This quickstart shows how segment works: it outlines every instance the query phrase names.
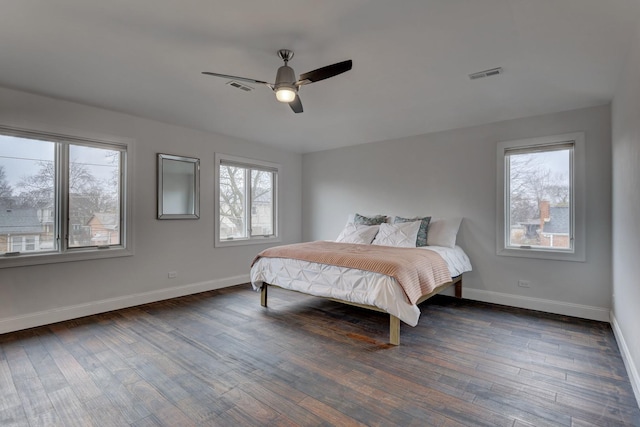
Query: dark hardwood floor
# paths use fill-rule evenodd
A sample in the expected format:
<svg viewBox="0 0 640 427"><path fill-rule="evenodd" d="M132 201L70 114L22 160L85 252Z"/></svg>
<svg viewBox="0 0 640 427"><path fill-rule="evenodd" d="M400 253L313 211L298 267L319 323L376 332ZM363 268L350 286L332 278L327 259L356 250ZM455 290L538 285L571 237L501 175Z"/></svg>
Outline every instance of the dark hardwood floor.
<svg viewBox="0 0 640 427"><path fill-rule="evenodd" d="M640 413L609 324L437 296L421 305L422 315L418 327L401 326L401 347L388 346L388 316L275 288L270 289L269 309L261 308L258 293L243 285L0 336L0 426L253 426L335 425L436 426L640 426Z"/></svg>

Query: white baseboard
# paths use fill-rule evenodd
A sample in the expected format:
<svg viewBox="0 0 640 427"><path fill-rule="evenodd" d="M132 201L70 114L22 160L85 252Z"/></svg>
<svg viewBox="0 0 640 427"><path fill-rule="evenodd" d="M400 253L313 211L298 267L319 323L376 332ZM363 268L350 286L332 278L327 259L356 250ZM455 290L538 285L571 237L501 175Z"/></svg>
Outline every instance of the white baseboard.
<svg viewBox="0 0 640 427"><path fill-rule="evenodd" d="M632 358L625 340L621 330L613 312L611 312L610 316L612 328L626 368L634 393L639 406L640 406L640 374Z"/></svg>
<svg viewBox="0 0 640 427"><path fill-rule="evenodd" d="M467 288L462 287L463 298L480 301L516 307L581 318L600 321L609 322L609 308L589 306L564 302L522 296Z"/></svg>
<svg viewBox="0 0 640 427"><path fill-rule="evenodd" d="M247 274L232 277L190 284L158 290L95 301L87 303L63 307L12 317L0 319L0 334L21 330L86 316L125 308L197 293L236 285L249 282L251 277Z"/></svg>

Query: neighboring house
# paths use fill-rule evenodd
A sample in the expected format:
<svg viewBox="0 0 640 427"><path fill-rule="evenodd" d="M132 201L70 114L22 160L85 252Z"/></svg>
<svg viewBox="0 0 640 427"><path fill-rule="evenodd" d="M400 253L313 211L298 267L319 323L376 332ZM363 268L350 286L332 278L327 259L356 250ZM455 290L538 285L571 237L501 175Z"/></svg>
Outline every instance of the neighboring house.
<svg viewBox="0 0 640 427"><path fill-rule="evenodd" d="M9 252L24 252L37 251L43 249L44 241L40 239L43 232L43 228L39 218L37 209L33 208L21 208L17 209L9 208L4 208L0 210L0 253Z"/></svg>
<svg viewBox="0 0 640 427"><path fill-rule="evenodd" d="M48 205L44 207L37 210L38 219L39 219L42 229L40 240L41 240L41 249L53 249L54 234L55 232L54 223L55 219L53 205ZM47 242L46 244L43 242Z"/></svg>
<svg viewBox="0 0 640 427"><path fill-rule="evenodd" d="M570 229L569 206L551 206L549 201L542 201L540 204L540 227L538 232L540 237L540 245L548 247L566 248L570 248Z"/></svg>
<svg viewBox="0 0 640 427"><path fill-rule="evenodd" d="M273 224L273 217L274 213L273 208L273 199L272 192L267 192L253 200L251 213L252 235L272 235L274 232L272 224Z"/></svg>
<svg viewBox="0 0 640 427"><path fill-rule="evenodd" d="M91 245L115 245L120 244L120 218L118 214L114 213L94 213L88 221L86 226L89 226L91 239Z"/></svg>
<svg viewBox="0 0 640 427"><path fill-rule="evenodd" d="M515 244L562 248L570 248L570 229L569 206L551 206L550 201L542 200L539 205L540 217L519 222L511 230L511 242Z"/></svg>

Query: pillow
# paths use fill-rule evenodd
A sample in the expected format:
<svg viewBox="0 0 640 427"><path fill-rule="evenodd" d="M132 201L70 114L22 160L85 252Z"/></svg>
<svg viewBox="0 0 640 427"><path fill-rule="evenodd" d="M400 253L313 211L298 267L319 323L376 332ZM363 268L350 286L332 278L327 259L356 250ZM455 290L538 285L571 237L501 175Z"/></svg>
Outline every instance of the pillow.
<svg viewBox="0 0 640 427"><path fill-rule="evenodd" d="M453 248L455 247L457 233L461 224L462 218L452 218L448 219L435 219L430 222L427 239L427 244L430 246L441 246Z"/></svg>
<svg viewBox="0 0 640 427"><path fill-rule="evenodd" d="M370 245L379 229L378 225L369 226L367 225L360 225L351 223L346 225L336 240L336 242L348 243L363 244Z"/></svg>
<svg viewBox="0 0 640 427"><path fill-rule="evenodd" d="M387 217L384 215L377 215L373 217L369 217L363 216L357 213L354 216L353 223L363 225L378 225L386 222Z"/></svg>
<svg viewBox="0 0 640 427"><path fill-rule="evenodd" d="M390 224L384 223L379 226L379 231L372 243L374 245L378 245L400 247L416 247L416 242L418 231L422 221L415 221L406 223Z"/></svg>
<svg viewBox="0 0 640 427"><path fill-rule="evenodd" d="M404 223L408 222L421 221L421 224L417 236L416 247L420 247L427 246L428 229L431 217L404 218L396 216L394 219L394 223Z"/></svg>

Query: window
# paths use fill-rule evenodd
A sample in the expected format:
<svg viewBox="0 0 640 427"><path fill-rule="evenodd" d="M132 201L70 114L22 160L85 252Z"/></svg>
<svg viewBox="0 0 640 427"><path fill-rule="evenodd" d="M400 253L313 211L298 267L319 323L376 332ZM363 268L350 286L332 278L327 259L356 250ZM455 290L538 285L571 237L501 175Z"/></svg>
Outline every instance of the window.
<svg viewBox="0 0 640 427"><path fill-rule="evenodd" d="M123 144L44 134L4 128L0 128L0 267L125 255L129 235L126 222L126 182L127 144ZM108 255L103 249L112 249Z"/></svg>
<svg viewBox="0 0 640 427"><path fill-rule="evenodd" d="M36 239L36 237L26 237L25 251L34 251L36 247L35 245Z"/></svg>
<svg viewBox="0 0 640 427"><path fill-rule="evenodd" d="M280 166L276 164L231 156L216 154L216 173L218 180L215 197L216 203L216 246L261 243L269 241L281 241L278 234L277 195L278 176L280 171Z"/></svg>
<svg viewBox="0 0 640 427"><path fill-rule="evenodd" d="M584 229L584 135L580 133L498 143L498 220L497 253L501 255L579 261L584 261L585 236Z"/></svg>

